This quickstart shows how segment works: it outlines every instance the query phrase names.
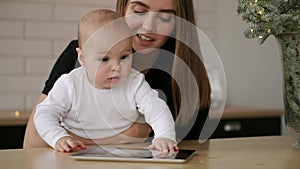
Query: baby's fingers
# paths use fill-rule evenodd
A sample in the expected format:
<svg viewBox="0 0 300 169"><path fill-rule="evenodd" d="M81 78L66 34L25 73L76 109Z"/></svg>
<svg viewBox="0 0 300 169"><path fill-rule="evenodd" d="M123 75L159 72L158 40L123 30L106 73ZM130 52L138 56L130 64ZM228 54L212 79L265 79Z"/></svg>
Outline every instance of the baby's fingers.
<svg viewBox="0 0 300 169"><path fill-rule="evenodd" d="M177 144L173 142L168 142L168 147L170 152L173 153L174 153L174 152L179 150L179 148Z"/></svg>
<svg viewBox="0 0 300 169"><path fill-rule="evenodd" d="M158 149L163 152L168 152L169 150L168 144L165 142L161 142L160 145L161 149Z"/></svg>
<svg viewBox="0 0 300 169"><path fill-rule="evenodd" d="M61 152L70 152L71 150L71 149L68 144L64 141L62 141L58 143L56 147L57 150Z"/></svg>
<svg viewBox="0 0 300 169"><path fill-rule="evenodd" d="M76 150L78 148L83 149L87 149L87 146L82 143L82 142L72 138L73 137L65 136L67 137L63 137L57 141L55 148L59 151L62 152L71 152L72 150Z"/></svg>
<svg viewBox="0 0 300 169"><path fill-rule="evenodd" d="M148 147L148 148L152 150L158 150L164 152L168 152L168 147L166 143L162 142L153 142L155 143L151 143L153 144Z"/></svg>
<svg viewBox="0 0 300 169"><path fill-rule="evenodd" d="M152 144L147 147L147 148L151 150L154 150L155 148L154 144Z"/></svg>
<svg viewBox="0 0 300 169"><path fill-rule="evenodd" d="M81 149L87 149L87 146L80 141L73 139L69 139L71 140L67 140L67 142L69 146L69 148L70 146L72 150L75 150L77 147Z"/></svg>
<svg viewBox="0 0 300 169"><path fill-rule="evenodd" d="M149 147L148 145L148 149L153 150L157 150L162 151L162 149L163 149L161 144L159 143L161 142L156 142L152 143Z"/></svg>
<svg viewBox="0 0 300 169"><path fill-rule="evenodd" d="M78 147L83 150L87 149L87 146L83 143L81 141L77 141L77 147Z"/></svg>

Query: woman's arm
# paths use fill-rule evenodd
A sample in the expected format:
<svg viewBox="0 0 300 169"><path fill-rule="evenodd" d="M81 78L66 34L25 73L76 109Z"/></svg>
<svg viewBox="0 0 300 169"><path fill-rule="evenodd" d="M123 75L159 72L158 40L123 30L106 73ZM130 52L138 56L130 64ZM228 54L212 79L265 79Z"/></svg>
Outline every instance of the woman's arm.
<svg viewBox="0 0 300 169"><path fill-rule="evenodd" d="M40 137L35 128L33 121L34 113L35 115L36 106L44 100L47 96L48 95L42 94L41 94L39 99L37 101L34 108L31 113L29 120L28 120L26 129L23 143L23 147L24 149L33 148L42 147L46 147L48 146L46 142L45 143L41 137Z"/></svg>
<svg viewBox="0 0 300 169"><path fill-rule="evenodd" d="M152 130L150 126L146 123L144 117L140 116L136 122L128 129L118 135L107 138L101 139L96 139L90 140L92 139L86 139L79 137L74 134L70 132L67 132L76 139L87 145L91 145L115 144L132 143L136 143L143 142L150 137L149 136L149 135Z"/></svg>
<svg viewBox="0 0 300 169"><path fill-rule="evenodd" d="M46 82L45 81L45 86L42 92L42 93L36 103L28 121L26 129L23 143L23 147L24 149L37 147L43 147L48 146L42 139L38 134L33 123L33 119L37 105L43 101L47 96L48 93L52 88L57 79L63 74L68 73L72 70L73 70L76 64L77 58L76 48L78 45L78 41L76 40L72 40L64 50L57 60L53 67L49 76Z"/></svg>

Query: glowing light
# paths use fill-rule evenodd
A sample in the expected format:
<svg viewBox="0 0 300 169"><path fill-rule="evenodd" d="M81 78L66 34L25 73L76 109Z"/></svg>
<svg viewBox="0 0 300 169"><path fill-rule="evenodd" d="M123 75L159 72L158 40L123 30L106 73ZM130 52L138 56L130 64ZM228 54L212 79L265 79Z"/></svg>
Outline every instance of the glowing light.
<svg viewBox="0 0 300 169"><path fill-rule="evenodd" d="M257 12L259 13L257 14L263 15L264 13L262 10Z"/></svg>
<svg viewBox="0 0 300 169"><path fill-rule="evenodd" d="M20 116L20 112L19 111L15 111L15 117L19 117Z"/></svg>
<svg viewBox="0 0 300 169"><path fill-rule="evenodd" d="M253 2L248 3L252 6L253 6L257 5L258 1L259 0L256 0Z"/></svg>
<svg viewBox="0 0 300 169"><path fill-rule="evenodd" d="M264 37L261 35L257 38L262 39Z"/></svg>

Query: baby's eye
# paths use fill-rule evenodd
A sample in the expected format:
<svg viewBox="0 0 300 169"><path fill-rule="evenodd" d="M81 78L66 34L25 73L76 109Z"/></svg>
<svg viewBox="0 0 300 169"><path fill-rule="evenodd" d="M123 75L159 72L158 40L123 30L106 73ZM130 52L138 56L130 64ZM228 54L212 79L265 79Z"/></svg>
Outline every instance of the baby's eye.
<svg viewBox="0 0 300 169"><path fill-rule="evenodd" d="M121 57L122 61L123 60L129 57L127 56L129 55L124 55L122 56Z"/></svg>
<svg viewBox="0 0 300 169"><path fill-rule="evenodd" d="M98 59L103 62L106 62L110 59L108 57L105 57Z"/></svg>

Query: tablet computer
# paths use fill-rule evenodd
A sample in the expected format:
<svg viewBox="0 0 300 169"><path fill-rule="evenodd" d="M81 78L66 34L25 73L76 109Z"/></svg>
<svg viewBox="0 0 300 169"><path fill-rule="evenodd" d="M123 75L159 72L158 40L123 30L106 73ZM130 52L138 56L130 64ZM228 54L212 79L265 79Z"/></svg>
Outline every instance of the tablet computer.
<svg viewBox="0 0 300 169"><path fill-rule="evenodd" d="M71 158L78 160L84 160L115 161L138 162L158 162L163 163L161 162L170 163L184 163L188 161L195 153L197 151L193 150L181 149L178 151L174 153L164 153L156 150L152 150L140 148L117 148L105 146L95 146L71 155Z"/></svg>

